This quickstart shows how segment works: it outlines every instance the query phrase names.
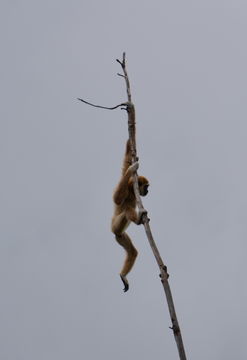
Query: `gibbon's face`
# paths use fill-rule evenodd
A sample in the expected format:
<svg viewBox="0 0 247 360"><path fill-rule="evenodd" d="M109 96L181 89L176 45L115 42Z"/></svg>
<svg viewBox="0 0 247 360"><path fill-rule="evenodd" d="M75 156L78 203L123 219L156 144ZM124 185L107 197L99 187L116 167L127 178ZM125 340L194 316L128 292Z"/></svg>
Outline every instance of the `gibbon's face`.
<svg viewBox="0 0 247 360"><path fill-rule="evenodd" d="M146 196L148 193L149 182L148 181L145 177L141 176L139 176L138 179L139 191L141 196Z"/></svg>

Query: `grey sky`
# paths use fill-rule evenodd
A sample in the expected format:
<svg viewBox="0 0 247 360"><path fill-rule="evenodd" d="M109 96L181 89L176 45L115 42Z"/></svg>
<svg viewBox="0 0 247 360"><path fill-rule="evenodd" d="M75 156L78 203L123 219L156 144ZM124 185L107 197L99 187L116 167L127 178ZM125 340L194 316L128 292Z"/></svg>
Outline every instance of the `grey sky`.
<svg viewBox="0 0 247 360"><path fill-rule="evenodd" d="M148 211L154 236L171 275L170 280L188 359L213 360L246 359L246 305L247 301L246 276L247 223L246 116L247 52L246 48L247 4L243 0L173 1L68 1L2 0L0 5L1 63L0 70L1 120L0 143L1 176L0 303L0 358L4 360L133 359L178 359L177 352L157 268L142 227L131 226L129 233L139 251L137 263L129 277L131 289L124 295L118 275L125 255L110 231L110 221L112 213L112 191L119 178L127 131L126 113L118 109L113 112L91 108L75 100L80 97L105 105L116 105L126 99L124 82L115 74L121 70L115 60L126 50L133 99L136 104L140 173L148 177L151 183L149 196L143 200Z"/></svg>

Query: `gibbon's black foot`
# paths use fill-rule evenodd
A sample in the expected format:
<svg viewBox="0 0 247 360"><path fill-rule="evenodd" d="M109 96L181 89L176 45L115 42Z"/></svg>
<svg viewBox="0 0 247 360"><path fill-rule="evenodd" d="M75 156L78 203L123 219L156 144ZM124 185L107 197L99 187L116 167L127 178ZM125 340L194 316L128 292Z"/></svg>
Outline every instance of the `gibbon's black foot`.
<svg viewBox="0 0 247 360"><path fill-rule="evenodd" d="M129 285L128 281L125 276L120 275L120 277L124 285L124 287L123 291L126 292L129 290Z"/></svg>

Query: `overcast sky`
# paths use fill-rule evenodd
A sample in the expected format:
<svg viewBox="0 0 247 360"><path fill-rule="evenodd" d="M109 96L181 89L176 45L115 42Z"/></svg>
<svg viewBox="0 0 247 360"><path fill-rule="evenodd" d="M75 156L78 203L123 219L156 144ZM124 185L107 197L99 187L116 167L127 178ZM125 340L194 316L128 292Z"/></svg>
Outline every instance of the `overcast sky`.
<svg viewBox="0 0 247 360"><path fill-rule="evenodd" d="M112 111L92 108L77 101L77 96L105 106L113 106L126 100L124 80L116 75L121 69L116 60L126 51L128 68L137 116L137 141L140 164L139 173L149 178L151 185L148 197L144 199L154 237L170 274L170 281L188 360L221 360L246 359L246 314L247 292L246 279L247 221L246 116L247 52L246 43L247 21L247 4L245 0L130 1L42 0L1 0L0 11L1 61L0 72L1 119L0 138L1 188L0 289L0 360L54 360L135 359L176 360L178 356L163 290L158 277L159 271L150 249L143 227L131 226L129 232L140 255L129 277L130 289L125 295L118 275L124 259L124 251L115 241L110 229L112 210L112 191L119 178L127 131L127 115L119 109Z"/></svg>

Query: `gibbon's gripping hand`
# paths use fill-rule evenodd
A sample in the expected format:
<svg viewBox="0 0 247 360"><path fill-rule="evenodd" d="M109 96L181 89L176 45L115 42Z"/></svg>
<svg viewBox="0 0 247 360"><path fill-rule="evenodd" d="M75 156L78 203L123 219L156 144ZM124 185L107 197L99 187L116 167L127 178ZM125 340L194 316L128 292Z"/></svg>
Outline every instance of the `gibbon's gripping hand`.
<svg viewBox="0 0 247 360"><path fill-rule="evenodd" d="M128 167L127 172L127 173L131 175L135 173L139 167L139 164L137 160L136 162L135 162L131 165Z"/></svg>
<svg viewBox="0 0 247 360"><path fill-rule="evenodd" d="M138 216L137 224L139 225L144 223L143 220L143 216L146 215L147 215L147 210L143 209L139 211Z"/></svg>
<svg viewBox="0 0 247 360"><path fill-rule="evenodd" d="M122 275L120 275L120 277L124 285L124 287L123 291L126 292L129 290L129 285L128 281L126 277Z"/></svg>

